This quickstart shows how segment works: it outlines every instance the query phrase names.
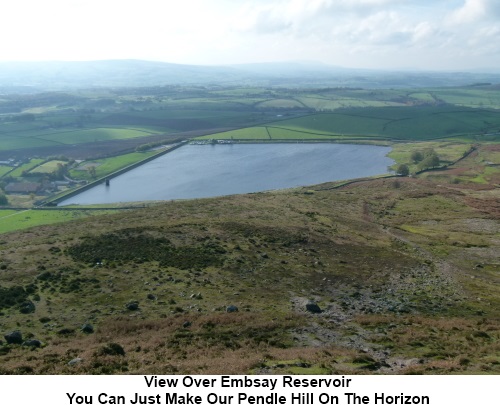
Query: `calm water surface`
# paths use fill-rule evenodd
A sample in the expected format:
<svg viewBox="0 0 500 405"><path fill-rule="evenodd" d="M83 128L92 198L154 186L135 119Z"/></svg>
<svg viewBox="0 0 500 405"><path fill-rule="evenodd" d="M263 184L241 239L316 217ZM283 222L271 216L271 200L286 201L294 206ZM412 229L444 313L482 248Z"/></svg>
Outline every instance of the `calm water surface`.
<svg viewBox="0 0 500 405"><path fill-rule="evenodd" d="M140 201L200 198L261 191L316 184L324 182L369 176L386 173L393 160L385 156L392 148L366 145L330 144L230 144L226 145L186 145L141 166L112 179L109 188L102 184L63 201L60 205L79 204L93 204Z"/></svg>

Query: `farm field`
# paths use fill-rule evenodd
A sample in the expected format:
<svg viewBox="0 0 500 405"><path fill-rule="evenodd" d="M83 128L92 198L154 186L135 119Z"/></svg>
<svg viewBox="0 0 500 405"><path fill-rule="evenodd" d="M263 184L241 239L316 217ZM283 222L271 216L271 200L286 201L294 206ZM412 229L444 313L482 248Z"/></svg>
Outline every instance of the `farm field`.
<svg viewBox="0 0 500 405"><path fill-rule="evenodd" d="M25 171L27 173L39 165L44 162L44 159L32 159L27 163L23 164L19 166L11 172L10 171L9 176L14 178L18 178L22 176Z"/></svg>
<svg viewBox="0 0 500 405"><path fill-rule="evenodd" d="M10 173L14 179L29 181L41 181L44 169L55 179L56 175L47 165L32 170L49 157L59 161L71 162L66 172L58 175L61 181L65 174L77 181L101 178L155 153L152 148L177 142L183 139L224 140L255 142L356 142L392 145L394 149L391 155L398 163L407 163L412 173L418 166L408 161L413 149L425 146L414 146L413 142L429 142L443 163L454 160L469 147L462 144L500 141L500 116L495 89L488 86L467 88L373 89L344 88L302 89L235 87L206 89L190 87L79 91L77 95L54 94L49 97L17 98L13 101L16 107L21 105L17 114L0 114L0 158L21 157L32 160ZM29 205L29 198L11 195L9 201ZM23 179L23 172L32 175L40 174L40 179ZM10 101L7 97L0 101L3 106ZM69 192L63 186L61 192ZM36 201L46 197L37 196Z"/></svg>
<svg viewBox="0 0 500 405"><path fill-rule="evenodd" d="M12 167L8 166L0 166L0 178L12 170Z"/></svg>
<svg viewBox="0 0 500 405"><path fill-rule="evenodd" d="M152 151L148 152L136 152L122 155L115 157L106 158L86 161L74 168L70 170L70 176L75 179L80 180L92 180L92 178L101 178L123 168L152 156L158 153L158 151ZM95 175L92 177L89 173L89 167L95 167Z"/></svg>
<svg viewBox="0 0 500 405"><path fill-rule="evenodd" d="M74 145L88 146L88 154L95 154L96 141L104 154L108 151L116 153L116 145L123 144L124 149L140 145L142 137L145 144L155 137L168 141L179 134L201 131L215 132L219 129L247 128L273 122L270 126L282 126L286 129L303 131L306 138L310 138L307 132L320 135L371 137L400 140L436 139L448 136L466 137L471 133L478 134L498 130L500 99L495 85L453 88L389 89L328 88L324 89L303 89L236 87L208 89L187 87L151 88L136 90L92 90L32 97L24 99L20 96L11 99L7 96L0 99L0 108L11 109L17 113L0 114L0 157L13 154L31 157L37 153L48 157L51 149L58 154L68 153ZM276 116L290 117L291 121L276 123ZM314 119L293 117L314 114ZM290 133L290 139L297 139L296 134ZM282 133L277 138L284 138Z"/></svg>
<svg viewBox="0 0 500 405"><path fill-rule="evenodd" d="M286 119L270 123L265 126L269 131L273 139L277 129L283 131L275 138L284 139L293 139L300 138L301 133L305 139L312 137L328 135L337 138L342 135L346 140L350 137L360 137L398 141L425 141L452 138L458 140L468 141L483 140L496 141L500 140L500 112L489 110L460 108L448 106L444 107L390 107L351 109L343 109L337 112L313 114L296 118ZM231 137L235 139L246 139L251 131L247 129L207 136L201 138L227 139ZM255 133L263 134L262 126Z"/></svg>
<svg viewBox="0 0 500 405"><path fill-rule="evenodd" d="M29 173L38 174L50 174L56 172L60 166L61 165L67 165L68 162L60 160L50 160L50 161L43 163L40 165L30 170Z"/></svg>

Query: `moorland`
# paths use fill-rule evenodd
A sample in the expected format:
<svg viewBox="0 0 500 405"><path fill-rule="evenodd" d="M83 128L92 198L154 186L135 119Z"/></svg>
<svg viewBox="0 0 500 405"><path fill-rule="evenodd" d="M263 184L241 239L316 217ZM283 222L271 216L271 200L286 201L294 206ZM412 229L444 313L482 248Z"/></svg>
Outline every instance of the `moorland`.
<svg viewBox="0 0 500 405"><path fill-rule="evenodd" d="M0 213L0 332L5 337L0 344L0 373L53 374L137 373L150 374L266 373L497 374L500 370L499 236L500 232L500 99L497 84L472 83L455 87L436 86L407 88L242 86L220 84L82 88L1 94L0 106L0 175L4 208ZM391 145L396 174L292 189L206 199L97 207L47 208L49 201L88 182L97 181L183 141L208 142L341 142Z"/></svg>

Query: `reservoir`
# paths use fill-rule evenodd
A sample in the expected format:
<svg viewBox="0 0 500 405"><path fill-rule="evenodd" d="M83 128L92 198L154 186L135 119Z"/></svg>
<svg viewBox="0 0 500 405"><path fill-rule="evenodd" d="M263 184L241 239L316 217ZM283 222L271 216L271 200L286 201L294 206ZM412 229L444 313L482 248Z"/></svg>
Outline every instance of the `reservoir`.
<svg viewBox="0 0 500 405"><path fill-rule="evenodd" d="M392 148L383 146L320 143L301 143L291 144L277 143L270 144L186 145L111 179L109 187L103 183L61 202L59 205L81 204L79 205L159 200L191 199L270 190L317 184L325 182L377 175L387 173L394 161L386 156Z"/></svg>

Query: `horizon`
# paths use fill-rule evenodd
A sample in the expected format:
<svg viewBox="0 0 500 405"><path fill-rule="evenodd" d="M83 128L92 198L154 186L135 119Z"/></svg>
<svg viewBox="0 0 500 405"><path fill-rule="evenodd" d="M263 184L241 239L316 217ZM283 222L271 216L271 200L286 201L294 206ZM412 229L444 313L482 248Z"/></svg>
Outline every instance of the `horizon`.
<svg viewBox="0 0 500 405"><path fill-rule="evenodd" d="M235 2L228 0L189 0L173 5L157 0L98 0L47 0L42 3L32 0L6 1L0 8L4 16L11 16L1 25L2 51L0 62L138 60L200 66L224 66L260 63L283 63L299 60L308 60L349 69L433 71L494 71L500 64L500 4L494 0L259 0Z"/></svg>
<svg viewBox="0 0 500 405"><path fill-rule="evenodd" d="M290 64L298 65L298 67L302 66L306 69L314 70L315 67L327 68L350 71L364 71L372 73L411 73L424 74L428 73L432 74L451 73L471 73L500 75L500 68L496 67L481 67L465 69L444 69L428 69L416 67L384 68L377 68L359 67L336 65L318 61L309 61L291 60L279 61L238 63L228 64L193 64L154 60L127 58L122 59L104 59L70 60L57 59L49 60L0 60L0 65L13 64L59 64L97 63L102 62L140 62L192 67L223 68L239 68L245 71L244 67L275 66Z"/></svg>

